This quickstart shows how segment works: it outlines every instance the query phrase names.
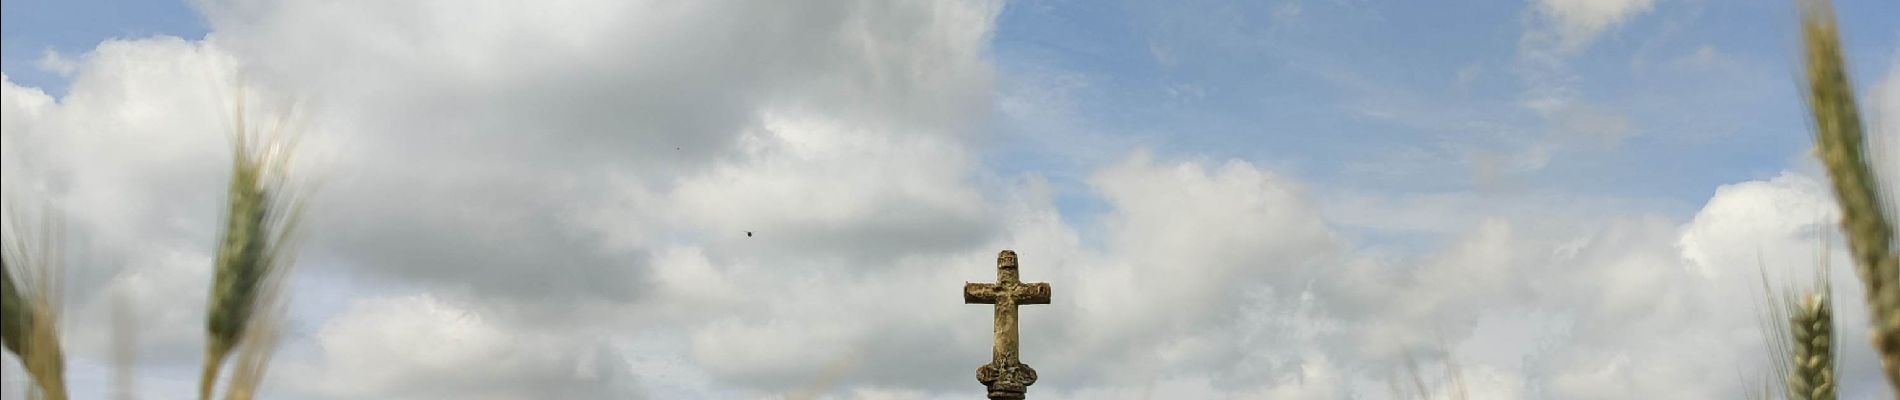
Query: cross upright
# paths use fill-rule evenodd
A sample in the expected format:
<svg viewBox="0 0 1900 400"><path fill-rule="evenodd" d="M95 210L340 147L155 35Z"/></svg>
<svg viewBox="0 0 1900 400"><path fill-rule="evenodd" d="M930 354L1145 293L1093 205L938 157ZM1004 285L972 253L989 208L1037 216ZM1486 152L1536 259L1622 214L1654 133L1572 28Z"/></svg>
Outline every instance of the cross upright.
<svg viewBox="0 0 1900 400"><path fill-rule="evenodd" d="M993 358L991 362L978 368L977 380L988 388L988 398L993 400L1012 399L1023 399L1028 386L1037 380L1037 373L1026 364L1020 362L1018 351L1017 305L1049 304L1051 300L1051 286L1047 283L1024 283L1019 280L1016 252L1004 250L997 257L997 283L976 283L966 282L963 293L966 304L994 304L994 343Z"/></svg>

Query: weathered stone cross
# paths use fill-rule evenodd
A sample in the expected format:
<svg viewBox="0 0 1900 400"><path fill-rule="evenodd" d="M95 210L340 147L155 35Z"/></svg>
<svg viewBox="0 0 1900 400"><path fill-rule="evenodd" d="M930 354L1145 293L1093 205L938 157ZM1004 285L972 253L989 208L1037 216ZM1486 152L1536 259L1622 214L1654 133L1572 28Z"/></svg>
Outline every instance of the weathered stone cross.
<svg viewBox="0 0 1900 400"><path fill-rule="evenodd" d="M1037 381L1037 374L1030 366L1020 362L1018 352L1017 305L1049 304L1051 299L1051 286L1047 283L1024 283L1019 280L1016 254L1009 250L1004 250L998 254L998 277L996 283L966 283L963 291L966 304L994 304L994 346L992 362L978 368L977 380L988 387L988 398L993 400L1008 399L1023 399L1028 386Z"/></svg>

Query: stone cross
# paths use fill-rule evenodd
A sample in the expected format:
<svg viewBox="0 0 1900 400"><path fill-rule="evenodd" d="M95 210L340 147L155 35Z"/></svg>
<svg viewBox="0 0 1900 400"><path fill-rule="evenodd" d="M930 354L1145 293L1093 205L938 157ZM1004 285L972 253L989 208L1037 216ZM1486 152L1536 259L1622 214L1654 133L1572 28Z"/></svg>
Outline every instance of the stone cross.
<svg viewBox="0 0 1900 400"><path fill-rule="evenodd" d="M966 304L994 304L994 343L993 358L991 362L978 368L977 379L988 388L988 398L993 400L1010 399L1023 399L1028 386L1037 381L1037 373L1028 365L1020 362L1018 352L1017 305L1049 304L1051 299L1051 286L1047 283L1024 283L1019 280L1016 254L1009 250L1004 250L998 254L998 277L996 283L966 283L963 291Z"/></svg>

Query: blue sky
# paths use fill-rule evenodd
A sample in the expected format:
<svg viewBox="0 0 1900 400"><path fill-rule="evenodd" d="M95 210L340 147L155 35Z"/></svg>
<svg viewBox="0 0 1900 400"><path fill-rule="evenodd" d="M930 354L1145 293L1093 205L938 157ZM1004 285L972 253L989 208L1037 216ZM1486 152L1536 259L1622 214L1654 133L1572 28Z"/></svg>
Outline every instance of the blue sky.
<svg viewBox="0 0 1900 400"><path fill-rule="evenodd" d="M168 307L179 293L201 293L225 156L219 93L201 93L205 77L254 83L260 110L309 99L310 171L327 178L294 287L291 329L272 374L286 399L544 397L765 398L792 393L859 399L968 398L969 371L988 357L988 311L955 303L955 281L989 280L997 248L1021 252L1027 279L1052 281L1058 301L1024 313L1024 343L1043 377L1038 398L1410 398L1388 384L1400 358L1462 362L1476 398L1734 398L1750 386L1708 370L1763 368L1750 301L1762 259L1780 275L1799 276L1828 241L1834 211L1809 161L1792 3L1778 0L1530 0L1525 2L1310 0L1141 2L1037 1L746 2L590 1L492 3L314 0L152 2L0 0L0 47L9 191L34 188L75 207L68 218L98 256L79 261L72 306L76 382L108 382L102 339L109 296L132 298L148 334L140 384L148 399L168 399L192 385L202 310ZM1872 116L1900 110L1900 2L1837 0L1854 74ZM1848 353L1845 399L1884 398L1866 353ZM1851 301L1842 308L1843 333L1866 326Z"/></svg>
<svg viewBox="0 0 1900 400"><path fill-rule="evenodd" d="M23 84L45 88L56 93L62 92L67 80L54 73L36 67L47 51L70 55L84 54L103 40L115 38L133 38L161 35L195 38L202 37L208 30L196 12L185 2L161 1L146 2L98 0L55 1L50 0L7 0L0 3L0 18L0 68L8 72L9 77Z"/></svg>
<svg viewBox="0 0 1900 400"><path fill-rule="evenodd" d="M1160 5L1047 1L1015 3L1000 17L994 52L1005 83L1043 79L1049 74L1073 74L1087 83L1074 98L1081 130L1099 131L1170 151L1289 164L1304 177L1354 185L1430 191L1471 189L1467 176L1385 180L1343 172L1340 165L1384 156L1395 147L1427 147L1441 141L1471 141L1490 135L1468 125L1487 125L1508 137L1535 136L1541 128L1531 111L1517 106L1528 86L1515 72L1519 38L1528 23L1521 10L1476 2L1435 3L1295 2L1298 16L1276 23L1274 2L1241 5L1215 1ZM1698 2L1662 2L1570 60L1567 73L1577 80L1577 97L1630 116L1635 132L1627 146L1555 163L1529 190L1571 190L1701 200L1719 183L1774 174L1804 137L1785 134L1802 126L1791 79L1793 41L1779 35L1793 23L1787 3L1759 1L1722 6ZM1900 11L1883 2L1841 2L1858 76L1875 77L1886 68L1898 33L1883 17ZM1664 63L1711 47L1737 74L1719 75L1696 71L1671 71ZM1686 111L1719 107L1733 117L1721 118ZM1755 116L1748 124L1720 122L1744 115ZM1460 70L1474 71L1472 82L1460 83ZM1170 87L1195 91L1189 95L1170 95ZM1369 115L1389 107L1392 117ZM1481 121L1446 122L1453 116Z"/></svg>
<svg viewBox="0 0 1900 400"><path fill-rule="evenodd" d="M1056 78L1071 81L1072 121L1007 123L1000 130L1066 129L1102 135L1101 139L1062 144L1107 157L1133 145L1164 153L1243 159L1273 165L1332 190L1431 193L1482 191L1496 195L1624 199L1625 210L1689 217L1720 184L1775 176L1793 163L1807 138L1795 84L1792 4L1776 1L1660 1L1562 62L1560 79L1570 79L1569 95L1626 119L1629 132L1617 144L1561 151L1538 170L1510 174L1501 187L1478 181L1464 157L1479 153L1508 158L1554 135L1549 121L1522 105L1534 86L1521 59L1520 38L1536 23L1523 9L1482 2L1431 3L1347 1L1122 3L1033 1L1014 3L1000 16L994 52L1004 85L1034 86ZM1877 1L1841 1L1839 5L1858 83L1870 86L1892 62L1900 32L1891 21L1900 5ZM1080 183L1071 187L1068 210L1099 210ZM1025 161L1037 168L1061 167L1062 161Z"/></svg>

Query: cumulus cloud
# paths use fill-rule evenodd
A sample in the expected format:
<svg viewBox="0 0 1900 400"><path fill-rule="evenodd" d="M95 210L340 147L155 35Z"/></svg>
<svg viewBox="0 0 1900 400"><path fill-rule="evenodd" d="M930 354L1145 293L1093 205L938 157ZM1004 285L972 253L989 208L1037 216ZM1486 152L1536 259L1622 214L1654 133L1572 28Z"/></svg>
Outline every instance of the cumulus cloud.
<svg viewBox="0 0 1900 400"><path fill-rule="evenodd" d="M41 188L84 220L75 223L106 251L77 292L116 291L152 297L202 292L224 161L222 84L237 83L306 100L311 139L340 146L309 172L323 181L305 259L311 274L352 276L380 287L364 293L426 292L428 301L366 301L302 338L323 350L319 357L285 362L310 374L355 382L367 392L334 392L311 385L287 385L322 397L411 392L415 385L350 375L352 359L392 352L373 325L410 318L429 320L447 307L486 317L468 330L481 337L533 337L525 326L589 327L668 316L668 307L705 314L729 302L736 284L711 273L709 257L723 263L737 256L829 260L840 276L902 262L907 255L961 251L993 234L966 146L986 116L990 71L984 54L997 3L833 3L765 9L746 3L645 4L602 2L512 7L451 2L390 3L283 2L199 2L215 32L202 41L162 38L107 42L79 60L71 94L57 100L35 89L5 83L8 187ZM470 366L388 362L383 374L432 384L493 379L570 362L557 359ZM159 319L150 325L184 342L149 343L191 358L202 316L196 301L141 299ZM482 342L460 357L547 350L605 359L619 355L525 340ZM522 383L560 382L570 371L554 368ZM546 343L588 339L558 330ZM757 231L758 241L738 241L743 231ZM413 309L382 315L369 308Z"/></svg>
<svg viewBox="0 0 1900 400"><path fill-rule="evenodd" d="M967 156L958 151L982 119L990 72L982 57L995 4L875 3L834 2L812 5L763 5L735 2L668 4L608 1L533 5L288 1L284 2L206 2L202 6L216 32L211 37L248 61L250 77L314 96L324 115L352 140L352 153L338 161L350 183L326 186L328 206L357 220L330 224L338 234L313 243L342 264L426 284L457 284L476 294L522 298L574 297L630 301L646 292L645 259L598 252L598 229L576 229L574 221L604 216L587 212L616 204L620 187L660 191L663 201L608 227L617 238L639 238L670 222L702 229L696 237L731 237L750 230L807 243L779 242L794 250L832 238L935 243L898 223L953 225L970 214L968 193L957 194ZM978 227L937 226L944 236L981 235Z"/></svg>
<svg viewBox="0 0 1900 400"><path fill-rule="evenodd" d="M315 336L315 343L321 350L320 367L313 370L293 367L280 372L280 376L304 376L290 381L313 398L496 399L544 398L601 399L642 397L636 380L623 356L603 339L587 340L584 335L542 331L527 327L499 325L476 311L461 308L426 294L400 297L360 300L346 313L327 322Z"/></svg>
<svg viewBox="0 0 1900 400"><path fill-rule="evenodd" d="M1022 249L1025 279L1055 281L1059 302L1024 311L1025 352L1044 372L1048 394L1060 398L1218 397L1280 395L1308 398L1383 397L1408 353L1432 362L1461 364L1467 390L1479 398L1616 398L1661 393L1688 399L1740 395L1737 373L1753 374L1766 365L1752 312L1736 312L1734 304L1753 304L1758 265L1781 277L1812 268L1834 214L1823 190L1815 180L1795 174L1722 188L1694 220L1679 224L1656 216L1560 219L1533 216L1493 219L1473 227L1447 246L1419 257L1383 256L1336 239L1297 183L1244 163L1162 162L1140 154L1098 172L1092 184L1112 205L1103 247L1083 246L1044 198L1030 196L1006 213L1015 223L992 246ZM813 378L811 364L849 358L844 388L902 384L940 394L969 382L933 377L982 363L987 308L957 305L951 295L955 280L988 280L987 250L961 256L918 261L931 268L895 269L835 284L830 274L774 272L741 263L711 267L759 280L738 284L765 313L683 325L694 335L694 359L737 384L786 389ZM920 336L958 351L919 351L912 341ZM1849 366L1872 367L1871 359L1850 355ZM1866 324L1849 315L1844 330ZM789 270L824 271L817 265ZM1846 303L1841 312L1863 312Z"/></svg>
<svg viewBox="0 0 1900 400"><path fill-rule="evenodd" d="M1096 384L1119 379L1157 379L1174 370L1217 370L1233 363L1226 355L1235 349L1230 332L1250 292L1273 282L1274 273L1301 271L1334 246L1298 183L1238 161L1211 168L1199 162L1160 162L1138 155L1098 174L1093 184L1118 210L1107 218L1110 242L1106 250L1082 247L1073 229L1061 220L1040 180L1015 181L1011 196L1000 198L990 221L1004 228L1001 236L950 254L903 257L890 266L833 266L824 257L808 260L777 258L771 250L713 243L702 249L668 251L656 264L679 297L659 301L668 304L710 304L680 321L693 340L692 356L716 376L769 391L793 389L816 378L812 366L847 360L846 387L894 385L940 391L969 386L963 379L944 379L945 374L966 375L988 355L987 308L957 302L959 281L993 281L995 248L1021 249L1025 279L1057 282L1060 303L1027 308L1024 315L1024 341L1050 380ZM1159 347L1175 349L1163 355L1146 350ZM723 296L732 287L747 297Z"/></svg>

